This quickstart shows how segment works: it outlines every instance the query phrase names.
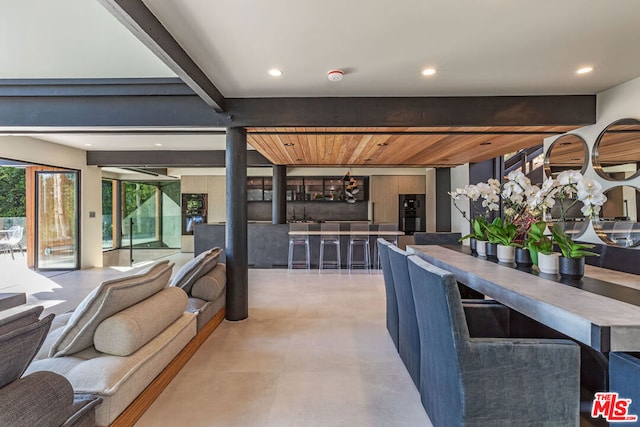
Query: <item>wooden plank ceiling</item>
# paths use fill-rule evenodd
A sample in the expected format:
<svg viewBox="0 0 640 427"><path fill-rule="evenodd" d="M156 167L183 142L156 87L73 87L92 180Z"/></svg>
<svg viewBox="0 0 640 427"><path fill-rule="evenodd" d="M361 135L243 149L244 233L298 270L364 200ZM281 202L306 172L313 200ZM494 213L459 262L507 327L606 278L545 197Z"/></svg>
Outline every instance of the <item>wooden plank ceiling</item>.
<svg viewBox="0 0 640 427"><path fill-rule="evenodd" d="M576 126L525 126L521 127L441 127L419 128L248 128L248 142L258 151L274 164L292 166L367 166L390 167L450 167L472 162L479 162L512 152L542 144L544 138L573 130Z"/></svg>

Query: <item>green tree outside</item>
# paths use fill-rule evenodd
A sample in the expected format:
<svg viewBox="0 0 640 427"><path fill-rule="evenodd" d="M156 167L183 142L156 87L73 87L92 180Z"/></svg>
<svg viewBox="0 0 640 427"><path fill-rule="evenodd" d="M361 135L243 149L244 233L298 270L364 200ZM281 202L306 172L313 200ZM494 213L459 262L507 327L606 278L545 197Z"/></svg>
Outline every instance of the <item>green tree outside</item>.
<svg viewBox="0 0 640 427"><path fill-rule="evenodd" d="M12 167L0 167L0 217L26 217L26 200L25 177L25 169Z"/></svg>

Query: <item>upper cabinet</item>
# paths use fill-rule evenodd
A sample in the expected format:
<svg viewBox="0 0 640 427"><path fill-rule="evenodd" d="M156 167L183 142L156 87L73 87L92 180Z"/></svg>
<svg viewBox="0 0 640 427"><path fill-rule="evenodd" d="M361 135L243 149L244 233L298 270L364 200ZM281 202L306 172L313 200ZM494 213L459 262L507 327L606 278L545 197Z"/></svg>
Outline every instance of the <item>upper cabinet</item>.
<svg viewBox="0 0 640 427"><path fill-rule="evenodd" d="M347 190L348 192L349 181L344 181L342 177L332 176L334 177L287 177L286 199L289 201L346 201L348 197ZM247 177L248 195L248 201L269 201L273 199L272 177ZM353 177L356 183L355 192L351 189L350 193L355 201L367 201L369 198L369 181L368 177Z"/></svg>

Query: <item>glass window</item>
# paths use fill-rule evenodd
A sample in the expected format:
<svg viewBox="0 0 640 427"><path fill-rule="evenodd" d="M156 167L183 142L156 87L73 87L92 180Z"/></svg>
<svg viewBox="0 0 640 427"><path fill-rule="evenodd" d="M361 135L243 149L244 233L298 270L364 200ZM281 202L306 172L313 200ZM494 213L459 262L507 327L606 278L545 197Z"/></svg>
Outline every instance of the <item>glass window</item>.
<svg viewBox="0 0 640 427"><path fill-rule="evenodd" d="M273 200L273 193L272 178L270 177L264 177L263 180L264 196L264 200L269 201Z"/></svg>
<svg viewBox="0 0 640 427"><path fill-rule="evenodd" d="M114 205L113 201L115 181L109 180L102 180L102 246L103 250L107 249L111 249L115 247L114 237Z"/></svg>
<svg viewBox="0 0 640 427"><path fill-rule="evenodd" d="M247 180L247 201L263 201L263 177L249 177Z"/></svg>
<svg viewBox="0 0 640 427"><path fill-rule="evenodd" d="M305 192L305 196L304 200L322 200L324 196L323 179L319 177L304 177Z"/></svg>
<svg viewBox="0 0 640 427"><path fill-rule="evenodd" d="M304 200L305 194L303 182L303 177L293 177L291 178L287 178L287 200L300 201Z"/></svg>

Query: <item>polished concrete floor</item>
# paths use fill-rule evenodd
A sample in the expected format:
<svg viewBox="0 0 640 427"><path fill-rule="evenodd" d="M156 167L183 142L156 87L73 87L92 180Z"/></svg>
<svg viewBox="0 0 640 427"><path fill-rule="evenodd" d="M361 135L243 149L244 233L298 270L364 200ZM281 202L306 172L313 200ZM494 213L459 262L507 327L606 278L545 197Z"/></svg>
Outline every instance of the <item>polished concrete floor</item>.
<svg viewBox="0 0 640 427"><path fill-rule="evenodd" d="M397 354L385 328L385 299L382 275L378 273L317 272L274 270L249 270L249 319L239 322L223 322L192 358L136 425L140 427L179 426L263 426L284 427L289 426L414 427L431 425L420 403L419 395ZM128 268L92 269L44 277L26 269L17 257L16 263L0 259L0 292L27 291L29 304L45 304L47 312L62 313L72 308L101 281L127 272ZM176 263L175 271L193 254L180 254L169 257Z"/></svg>

